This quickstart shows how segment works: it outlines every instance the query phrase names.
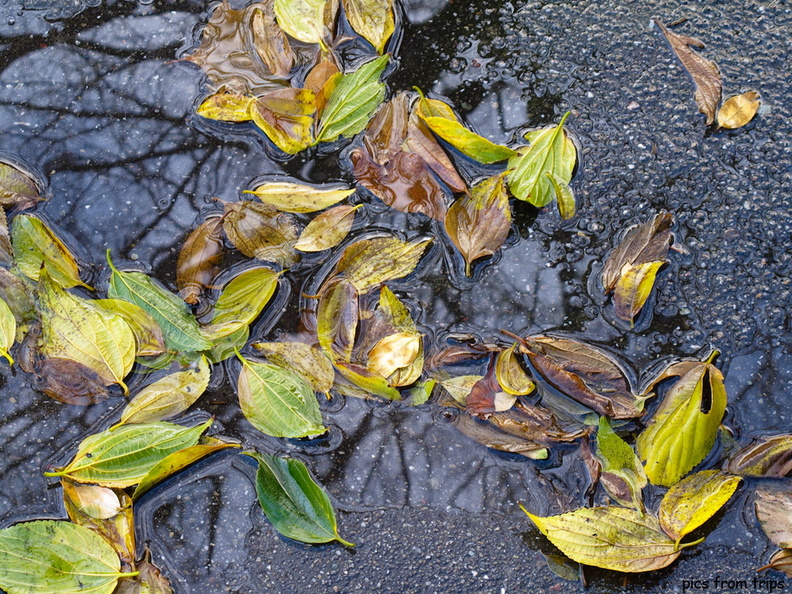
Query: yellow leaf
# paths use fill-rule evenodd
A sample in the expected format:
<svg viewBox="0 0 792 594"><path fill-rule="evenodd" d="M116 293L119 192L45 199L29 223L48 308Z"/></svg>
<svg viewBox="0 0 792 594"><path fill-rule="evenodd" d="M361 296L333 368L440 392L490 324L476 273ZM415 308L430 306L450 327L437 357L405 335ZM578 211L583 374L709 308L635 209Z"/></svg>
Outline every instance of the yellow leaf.
<svg viewBox="0 0 792 594"><path fill-rule="evenodd" d="M745 125L751 121L757 112L760 104L758 92L750 91L743 94L731 97L724 102L717 114L718 125L722 128L727 129L736 129Z"/></svg>
<svg viewBox="0 0 792 594"><path fill-rule="evenodd" d="M310 146L313 142L312 126L314 122L313 115L316 109L314 93L307 89L286 88L270 92L256 99L250 110L253 121L279 149L288 154L295 154Z"/></svg>
<svg viewBox="0 0 792 594"><path fill-rule="evenodd" d="M301 342L271 342L265 343L260 342L250 345L265 355L269 361L281 367L290 369L305 379L311 386L315 392L323 393L329 397L329 392L333 385L334 377L334 369L330 360L326 355L316 348Z"/></svg>
<svg viewBox="0 0 792 594"><path fill-rule="evenodd" d="M494 143L469 129L456 119L449 119L438 117L428 117L423 120L434 133L467 156L483 164L493 164L516 156L517 152L511 148Z"/></svg>
<svg viewBox="0 0 792 594"><path fill-rule="evenodd" d="M300 41L307 43L322 43L324 32L324 16L326 0L274 0L274 11L278 24L287 34Z"/></svg>
<svg viewBox="0 0 792 594"><path fill-rule="evenodd" d="M354 224L355 211L364 205L340 205L332 208L319 215L310 222L302 232L294 247L298 250L305 252L318 252L332 248L345 239Z"/></svg>
<svg viewBox="0 0 792 594"><path fill-rule="evenodd" d="M393 0L343 0L344 9L348 21L355 31L375 47L377 53L382 54L385 46L395 29L395 21L393 9Z"/></svg>
<svg viewBox="0 0 792 594"><path fill-rule="evenodd" d="M14 365L14 361L9 352L15 341L17 326L15 318L13 313L5 300L0 299L0 354L7 359L10 365Z"/></svg>
<svg viewBox="0 0 792 594"><path fill-rule="evenodd" d="M252 118L250 107L255 98L240 94L220 92L212 95L206 98L197 109L197 114L207 119L220 121L239 122L250 121Z"/></svg>
<svg viewBox="0 0 792 594"><path fill-rule="evenodd" d="M428 239L416 240L412 242L405 242L395 237L378 237L358 241L348 246L344 251L336 266L336 274L342 274L353 283L360 294L364 294L374 287L390 280L398 279L408 275L414 270L427 247L432 240Z"/></svg>
<svg viewBox="0 0 792 594"><path fill-rule="evenodd" d="M418 356L422 349L421 335L410 332L401 332L381 338L369 353L367 367L369 371L384 378L388 377L401 368L408 367Z"/></svg>
<svg viewBox="0 0 792 594"><path fill-rule="evenodd" d="M632 265L626 265L615 286L613 299L616 313L619 318L632 322L641 310L652 291L658 270L664 265L666 261L654 261Z"/></svg>
<svg viewBox="0 0 792 594"><path fill-rule="evenodd" d="M518 361L515 354L515 350L519 344L515 343L509 349L499 352L496 362L496 375L498 383L504 391L511 395L515 396L526 395L534 391L536 387L534 383L528 376Z"/></svg>
<svg viewBox="0 0 792 594"><path fill-rule="evenodd" d="M281 211L293 213L309 213L323 210L345 199L355 192L355 188L318 188L299 183L287 182L273 182L260 185L254 190L242 192L256 195L261 202L271 205Z"/></svg>

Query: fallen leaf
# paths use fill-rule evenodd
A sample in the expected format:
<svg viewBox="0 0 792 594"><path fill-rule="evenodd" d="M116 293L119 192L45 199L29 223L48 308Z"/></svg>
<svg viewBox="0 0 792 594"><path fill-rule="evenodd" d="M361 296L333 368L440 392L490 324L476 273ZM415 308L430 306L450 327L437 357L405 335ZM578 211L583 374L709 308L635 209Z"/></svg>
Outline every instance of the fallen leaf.
<svg viewBox="0 0 792 594"><path fill-rule="evenodd" d="M517 359L515 352L519 343L515 343L510 347L500 352L497 357L496 361L495 370L498 384L507 393L516 396L528 395L536 389L534 382L528 376Z"/></svg>
<svg viewBox="0 0 792 594"><path fill-rule="evenodd" d="M383 337L368 353L367 370L384 378L388 378L399 369L409 367L422 352L422 340L421 335L413 332L400 332ZM399 385L408 385L414 382L417 377L413 377L411 381L404 382Z"/></svg>
<svg viewBox="0 0 792 594"><path fill-rule="evenodd" d="M335 363L339 360L350 363L358 327L359 315L359 295L353 283L343 277L338 277L330 280L324 285L319 298L316 320L318 341L323 351Z"/></svg>
<svg viewBox="0 0 792 594"><path fill-rule="evenodd" d="M251 111L251 106L256 99L252 96L221 91L206 97L196 111L197 115L211 120L231 122L243 122L250 121L253 117Z"/></svg>
<svg viewBox="0 0 792 594"><path fill-rule="evenodd" d="M88 406L106 399L110 395L105 387L106 381L96 371L75 360L61 357L47 357L35 363L34 371L35 375L31 384L32 388L45 394L51 398L67 404L81 406Z"/></svg>
<svg viewBox="0 0 792 594"><path fill-rule="evenodd" d="M221 270L220 266L224 255L223 236L223 222L221 216L212 216L192 231L183 244L179 253L176 268L176 282L180 297L187 303L191 305L197 305L204 291Z"/></svg>
<svg viewBox="0 0 792 594"><path fill-rule="evenodd" d="M355 212L364 205L340 205L329 209L316 217L305 227L295 245L295 249L305 252L317 252L333 248L347 237L353 226Z"/></svg>
<svg viewBox="0 0 792 594"><path fill-rule="evenodd" d="M546 445L529 441L499 430L488 423L474 418L464 413L456 416L453 421L453 425L465 436L488 448L521 455L529 459L542 460L548 458L548 450Z"/></svg>
<svg viewBox="0 0 792 594"><path fill-rule="evenodd" d="M340 373L342 377L355 388L351 391L345 391L343 385L337 382L334 387L340 392L351 396L369 398L372 396L379 396L394 401L402 400L401 394L398 390L391 386L388 380L376 374L369 372L366 368L359 365L344 362L336 359L333 363L336 370Z"/></svg>
<svg viewBox="0 0 792 594"><path fill-rule="evenodd" d="M731 456L728 465L728 471L732 474L749 477L782 478L792 476L792 434L781 434L781 435L757 437L750 443Z"/></svg>
<svg viewBox="0 0 792 594"><path fill-rule="evenodd" d="M342 0L346 17L353 30L373 45L378 54L382 54L385 46L395 30L395 19L393 7L393 0Z"/></svg>
<svg viewBox="0 0 792 594"><path fill-rule="evenodd" d="M229 239L240 252L249 257L277 263L285 267L293 265L299 260L299 256L293 248L298 236L297 227L292 216L281 212L271 206L260 202L245 201L241 202L224 202L225 214L223 220L223 227Z"/></svg>
<svg viewBox="0 0 792 594"><path fill-rule="evenodd" d="M647 485L647 478L642 465L631 446L626 443L623 439L613 432L607 417L602 416L599 420L597 435L596 455L602 466L601 470L600 481L611 496L620 504L631 506L638 510L643 511L642 489ZM620 492L610 487L614 484L613 477L621 480L627 488L627 493Z"/></svg>
<svg viewBox="0 0 792 594"><path fill-rule="evenodd" d="M26 173L17 166L4 162L0 162L0 205L6 207L10 207L14 206L18 209L23 210L31 207L44 199L41 195L41 188L38 182L30 175Z"/></svg>
<svg viewBox="0 0 792 594"><path fill-rule="evenodd" d="M792 492L788 488L784 489L757 488L754 501L756 516L766 535L774 544L783 549L792 548Z"/></svg>
<svg viewBox="0 0 792 594"><path fill-rule="evenodd" d="M153 316L136 304L120 299L96 299L91 301L93 305L111 314L116 314L120 316L127 322L135 337L137 357L150 357L159 355L167 351L162 330Z"/></svg>
<svg viewBox="0 0 792 594"><path fill-rule="evenodd" d="M460 406L467 407L467 399L475 384L485 376L478 375L464 375L445 379L439 380L440 385L445 389Z"/></svg>
<svg viewBox="0 0 792 594"><path fill-rule="evenodd" d="M574 194L570 187L568 182L555 173L547 170L545 174L550 180L554 189L556 198L556 202L561 218L565 220L572 218L576 213L577 208Z"/></svg>
<svg viewBox="0 0 792 594"><path fill-rule="evenodd" d="M729 129L736 129L744 126L751 121L756 114L761 103L759 100L759 94L753 91L749 91L740 95L733 96L727 99L723 104L717 114L718 124L720 128Z"/></svg>
<svg viewBox="0 0 792 594"><path fill-rule="evenodd" d="M2 299L0 299L0 354L8 360L9 365L14 365L14 360L10 354L10 350L15 341L17 328L16 320L12 311L7 303Z"/></svg>
<svg viewBox="0 0 792 594"><path fill-rule="evenodd" d="M118 587L114 594L175 594L168 579L161 575L160 569L151 563L151 554L150 549L146 548L142 559L136 562L136 568L139 574L133 578L124 578L120 580Z"/></svg>
<svg viewBox="0 0 792 594"><path fill-rule="evenodd" d="M792 579L792 549L781 549L772 556L769 564L756 570L761 571L765 569L773 569L782 572Z"/></svg>
<svg viewBox="0 0 792 594"><path fill-rule="evenodd" d="M646 302L653 288L658 271L666 263L663 261L654 261L625 267L616 284L613 296L616 315L621 319L632 322L642 309Z"/></svg>
<svg viewBox="0 0 792 594"><path fill-rule="evenodd" d="M274 0L274 11L278 24L288 35L302 42L313 44L323 44L325 36L325 8L326 0Z"/></svg>
<svg viewBox="0 0 792 594"><path fill-rule="evenodd" d="M318 188L299 183L289 182L270 182L259 185L253 190L243 192L253 194L262 202L284 212L297 213L309 213L323 210L347 198L355 192L355 188L336 187Z"/></svg>
<svg viewBox="0 0 792 594"><path fill-rule="evenodd" d="M253 121L280 150L288 154L296 154L314 143L312 131L314 120L313 115L316 111L315 94L307 89L286 88L272 91L256 98L249 109Z"/></svg>
<svg viewBox="0 0 792 594"><path fill-rule="evenodd" d="M706 116L706 124L709 125L713 123L721 97L722 87L721 77L717 65L713 62L708 60L693 50L691 46L700 49L705 46L700 40L675 33L669 30L659 20L654 20L654 22L665 36L670 46L685 69L693 80L696 87L694 96L700 112Z"/></svg>
<svg viewBox="0 0 792 594"><path fill-rule="evenodd" d="M0 207L0 265L10 268L14 262L14 258L13 247L11 241L10 231L8 227L6 215L4 210Z"/></svg>
<svg viewBox="0 0 792 594"><path fill-rule="evenodd" d="M259 57L265 63L272 74L279 77L288 77L295 61L295 57L287 37L283 29L278 25L272 2L263 2L256 5L252 15L251 29L253 40L253 44Z"/></svg>
<svg viewBox="0 0 792 594"><path fill-rule="evenodd" d="M495 366L490 366L485 375L473 385L466 397L466 413L485 419L490 418L493 413L507 411L513 407L517 400L516 396L503 391L497 379Z"/></svg>
<svg viewBox="0 0 792 594"><path fill-rule="evenodd" d="M250 345L264 355L271 362L282 367L293 371L304 378L311 386L314 391L328 396L334 380L334 368L329 358L319 350L307 344L299 342L258 342Z"/></svg>

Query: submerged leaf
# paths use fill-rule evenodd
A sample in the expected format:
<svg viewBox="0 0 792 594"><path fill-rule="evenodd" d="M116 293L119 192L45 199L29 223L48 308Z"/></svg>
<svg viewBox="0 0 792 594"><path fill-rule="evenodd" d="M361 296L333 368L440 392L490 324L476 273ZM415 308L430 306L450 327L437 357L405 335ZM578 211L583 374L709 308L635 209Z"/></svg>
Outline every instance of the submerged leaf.
<svg viewBox="0 0 792 594"><path fill-rule="evenodd" d="M287 459L260 453L250 452L246 454L257 460L259 464L256 480L256 490L263 512L277 531L288 538L307 543L322 543L337 541L346 546L355 546L338 535L335 514L331 502L324 489L311 478L304 463L295 459Z"/></svg>
<svg viewBox="0 0 792 594"><path fill-rule="evenodd" d="M251 106L255 98L247 95L224 92L215 93L206 98L197 109L197 115L211 120L233 122L245 122L252 119Z"/></svg>
<svg viewBox="0 0 792 594"><path fill-rule="evenodd" d="M782 478L792 476L792 434L782 434L780 435L759 437L754 439L751 443L742 448L731 457L728 464L728 471L732 474L749 477Z"/></svg>
<svg viewBox="0 0 792 594"><path fill-rule="evenodd" d="M290 266L300 259L293 248L298 236L298 231L292 216L278 211L273 207L259 202L245 201L243 202L224 202L225 214L223 221L224 229L229 239L241 253L249 257L277 263L285 267Z"/></svg>
<svg viewBox="0 0 792 594"><path fill-rule="evenodd" d="M342 0L345 13L348 21L354 30L365 39L372 44L378 53L382 54L385 46L395 29L395 18L393 8L393 0Z"/></svg>
<svg viewBox="0 0 792 594"><path fill-rule="evenodd" d="M272 2L263 2L256 5L252 18L251 27L254 46L258 55L272 73L279 77L287 77L292 69L295 58L293 51L284 31L277 23Z"/></svg>
<svg viewBox="0 0 792 594"><path fill-rule="evenodd" d="M0 298L0 354L7 359L9 365L13 365L14 361L9 352L15 341L17 326L14 315L6 301Z"/></svg>
<svg viewBox="0 0 792 594"><path fill-rule="evenodd" d="M385 282L405 277L414 270L427 247L433 239L415 240L411 242L405 242L395 237L377 237L370 239L363 239L347 246L335 267L335 275L342 275L352 283L360 294L364 294L373 288Z"/></svg>
<svg viewBox="0 0 792 594"><path fill-rule="evenodd" d="M210 325L204 328L204 332L214 340L225 337L252 323L259 316L274 294L278 286L278 282L282 272L276 272L268 268L260 267L243 271L226 284L213 308Z"/></svg>
<svg viewBox="0 0 792 594"><path fill-rule="evenodd" d="M488 448L521 455L529 459L542 460L548 458L548 450L546 444L533 442L502 431L485 422L476 419L464 413L456 416L453 422L454 426L465 436Z"/></svg>
<svg viewBox="0 0 792 594"><path fill-rule="evenodd" d="M202 294L221 270L220 266L224 255L223 236L223 221L221 216L214 216L209 218L195 229L186 239L179 253L176 268L176 282L180 297L187 303L191 305L197 305Z"/></svg>
<svg viewBox="0 0 792 594"><path fill-rule="evenodd" d="M274 13L280 26L287 34L300 41L307 43L322 44L325 35L324 16L326 0L274 0Z"/></svg>
<svg viewBox="0 0 792 594"><path fill-rule="evenodd" d="M755 506L756 516L765 533L770 540L780 548L792 548L792 492L788 488L784 490L778 489L760 488L756 490Z"/></svg>
<svg viewBox="0 0 792 594"><path fill-rule="evenodd" d="M15 206L19 209L27 209L44 199L41 195L41 189L37 181L32 177L21 170L17 167L8 163L0 162L0 205L7 207Z"/></svg>
<svg viewBox="0 0 792 594"><path fill-rule="evenodd" d="M620 503L624 505L630 505L641 511L643 511L642 490L647 484L647 478L642 465L632 448L620 437L614 433L607 418L603 416L599 420L596 454L602 465L600 480L610 495ZM622 482L626 487L626 493L614 488ZM614 481L613 477L620 480Z"/></svg>
<svg viewBox="0 0 792 594"><path fill-rule="evenodd" d="M759 109L760 104L758 92L750 91L740 95L729 97L723 104L718 112L717 117L719 127L726 129L736 129L745 125L751 121Z"/></svg>
<svg viewBox="0 0 792 594"><path fill-rule="evenodd" d="M304 378L311 386L314 391L328 395L334 380L334 368L329 358L319 350L307 344L300 342L272 342L264 343L260 342L250 345L261 353L269 360L279 366L293 371Z"/></svg>
<svg viewBox="0 0 792 594"><path fill-rule="evenodd" d="M251 104L250 112L253 121L278 148L288 154L295 154L305 149L313 143L312 129L314 121L313 115L316 110L316 100L314 92L307 89L286 88L273 91L259 97Z"/></svg>
<svg viewBox="0 0 792 594"><path fill-rule="evenodd" d="M317 314L317 329L318 341L321 347L334 363L339 359L346 362L350 362L359 320L359 295L353 283L343 277L329 280L322 289L319 300Z"/></svg>
<svg viewBox="0 0 792 594"><path fill-rule="evenodd" d="M106 399L110 394L105 386L106 382L97 372L83 364L71 359L59 357L52 357L36 362L34 369L35 376L32 385L33 389L41 392L54 399L67 404L81 406L88 406Z"/></svg>
<svg viewBox="0 0 792 594"><path fill-rule="evenodd" d="M259 200L284 212L297 213L309 213L323 210L347 198L355 192L354 188L350 189L337 187L319 188L298 183L288 182L270 182L257 186L255 190L244 192L256 195Z"/></svg>
<svg viewBox="0 0 792 594"><path fill-rule="evenodd" d="M705 46L700 40L675 33L669 30L659 20L654 20L654 22L665 36L669 44L684 68L694 81L696 88L694 96L700 112L706 116L706 124L709 125L713 123L718 105L720 101L722 89L722 81L717 65L694 51L690 46L700 49Z"/></svg>
<svg viewBox="0 0 792 594"><path fill-rule="evenodd" d="M346 238L354 223L355 212L364 205L339 205L325 211L312 220L302 232L294 247L298 250L305 252L317 252L329 249L335 246Z"/></svg>

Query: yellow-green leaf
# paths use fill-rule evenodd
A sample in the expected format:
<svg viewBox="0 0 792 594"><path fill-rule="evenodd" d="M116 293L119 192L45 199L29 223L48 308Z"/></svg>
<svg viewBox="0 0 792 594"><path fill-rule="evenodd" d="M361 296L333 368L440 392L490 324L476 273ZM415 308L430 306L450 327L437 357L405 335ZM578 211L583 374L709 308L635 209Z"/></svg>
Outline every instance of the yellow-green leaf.
<svg viewBox="0 0 792 594"><path fill-rule="evenodd" d="M377 342L368 354L367 368L370 372L383 378L387 378L400 369L410 366L422 351L422 340L421 335L413 332L400 332L383 337ZM418 378L414 376L413 381Z"/></svg>
<svg viewBox="0 0 792 594"><path fill-rule="evenodd" d="M736 129L745 125L751 121L757 112L760 105L759 94L753 91L749 91L740 95L729 97L721 106L717 114L718 126L725 129Z"/></svg>
<svg viewBox="0 0 792 594"><path fill-rule="evenodd" d="M686 535L702 525L722 508L734 493L742 479L718 470L706 470L692 474L671 487L662 499L658 513L659 521L662 528L670 537L678 541Z"/></svg>
<svg viewBox="0 0 792 594"><path fill-rule="evenodd" d="M322 44L324 35L324 15L326 0L274 0L274 11L279 25L287 34L302 42Z"/></svg>
<svg viewBox="0 0 792 594"><path fill-rule="evenodd" d="M354 30L365 39L372 44L378 53L382 54L385 46L395 29L395 20L393 8L393 0L343 0L344 10L348 21Z"/></svg>
<svg viewBox="0 0 792 594"><path fill-rule="evenodd" d="M467 402L467 398L475 384L479 382L485 376L477 375L464 375L438 381L440 385L452 396L455 401L463 407L465 407Z"/></svg>
<svg viewBox="0 0 792 594"><path fill-rule="evenodd" d="M302 232L294 247L298 250L305 252L318 252L332 248L345 239L354 224L355 211L364 205L338 205L320 214L309 223Z"/></svg>
<svg viewBox="0 0 792 594"><path fill-rule="evenodd" d="M662 531L656 518L633 509L612 507L581 508L569 513L547 517L538 517L523 510L547 538L567 556L580 563L617 571L632 573L657 570L671 564L680 554L680 546Z"/></svg>
<svg viewBox="0 0 792 594"><path fill-rule="evenodd" d="M561 218L566 220L572 218L576 213L576 203L574 194L568 183L554 172L548 171L544 173L546 174L552 183L555 193L557 205Z"/></svg>
<svg viewBox="0 0 792 594"><path fill-rule="evenodd" d="M30 175L24 172L17 166L4 162L0 162L0 205L7 207L14 206L21 210L29 208L38 202L44 200L41 194L41 189L38 182Z"/></svg>
<svg viewBox="0 0 792 594"><path fill-rule="evenodd" d="M388 380L378 375L372 373L361 366L340 361L334 361L334 366L344 379L360 390L367 398L371 395L378 396L391 400L401 400L401 396L400 392L389 384ZM361 395L355 391L348 394L356 396ZM336 387L341 390L339 386Z"/></svg>
<svg viewBox="0 0 792 594"><path fill-rule="evenodd" d="M185 411L201 396L208 386L211 374L211 370L205 356L201 356L192 366L186 370L170 374L150 384L141 390L129 403L124 409L117 425L137 423L146 423L167 420Z"/></svg>
<svg viewBox="0 0 792 594"><path fill-rule="evenodd" d="M511 148L494 143L469 129L456 119L448 119L440 117L428 117L423 120L435 134L450 144L465 155L481 163L491 164L515 157L518 153Z"/></svg>
<svg viewBox="0 0 792 594"><path fill-rule="evenodd" d="M300 342L260 342L250 345L266 356L272 362L281 367L289 369L301 376L309 383L315 392L323 393L329 397L329 392L333 385L334 377L334 368L329 358L319 350L307 344Z"/></svg>
<svg viewBox="0 0 792 594"><path fill-rule="evenodd" d="M643 307L653 288L658 270L664 265L666 261L653 261L634 265L626 265L616 284L613 297L615 310L618 317L631 323Z"/></svg>
<svg viewBox="0 0 792 594"><path fill-rule="evenodd" d="M243 122L252 120L251 105L256 98L246 95L223 92L218 92L206 98L197 109L197 114L205 118L212 120L235 122Z"/></svg>
<svg viewBox="0 0 792 594"><path fill-rule="evenodd" d="M275 292L282 272L277 272L267 268L259 267L244 271L233 278L223 289L213 309L210 325L204 328L204 332L213 340L223 338L252 323L260 314L269 302Z"/></svg>
<svg viewBox="0 0 792 594"><path fill-rule="evenodd" d="M138 305L122 299L98 299L91 301L92 304L109 313L121 316L131 328L135 337L136 345L136 356L147 357L161 355L166 349L162 330L152 315Z"/></svg>
<svg viewBox="0 0 792 594"><path fill-rule="evenodd" d="M235 355L236 352L243 349L249 338L250 330L248 326L243 326L236 331L220 339L207 354L208 360L214 364L219 363Z"/></svg>
<svg viewBox="0 0 792 594"><path fill-rule="evenodd" d="M13 313L5 300L0 299L0 355L6 358L9 364L13 365L14 361L9 352L15 341L17 327L16 320Z"/></svg>
<svg viewBox="0 0 792 594"><path fill-rule="evenodd" d="M424 252L432 240L426 239L405 242L395 237L377 237L370 239L363 239L348 246L344 251L335 268L336 274L342 275L352 282L361 295L373 288L385 282L405 277L414 270Z"/></svg>
<svg viewBox="0 0 792 594"><path fill-rule="evenodd" d="M334 362L339 359L349 363L355 340L359 317L359 298L358 293L353 283L342 277L330 280L322 289L317 310L317 329L318 341L322 349Z"/></svg>
<svg viewBox="0 0 792 594"><path fill-rule="evenodd" d="M509 189L516 198L527 201L538 207L546 206L555 196L555 190L550 177L545 174L549 171L566 184L570 183L577 157L575 145L564 130L564 123L569 115L568 111L557 126L533 131L525 135L530 144L528 148L520 149L517 155L511 158L508 163L509 175Z"/></svg>
<svg viewBox="0 0 792 594"><path fill-rule="evenodd" d="M312 128L314 121L313 115L316 110L316 98L314 93L307 89L286 88L270 92L257 98L250 107L250 113L253 121L279 149L288 154L295 154L305 149L313 143Z"/></svg>
<svg viewBox="0 0 792 594"><path fill-rule="evenodd" d="M607 491L615 500L624 505L631 505L642 512L643 509L642 490L647 484L647 478L640 461L631 446L626 443L623 439L613 432L607 417L601 416L599 420L596 454L602 465L602 482ZM625 493L615 487L621 485L622 480L629 492ZM608 480L609 475L615 475L619 480Z"/></svg>
<svg viewBox="0 0 792 594"><path fill-rule="evenodd" d="M528 376L517 360L515 352L518 344L514 343L511 347L499 353L496 360L496 374L497 382L504 391L509 394L515 396L527 395L534 391L536 387L534 383Z"/></svg>
<svg viewBox="0 0 792 594"><path fill-rule="evenodd" d="M283 212L298 213L308 213L323 210L345 199L354 193L355 189L335 187L319 188L298 183L288 182L273 182L260 185L254 190L250 190L243 192L256 195L261 202L271 205Z"/></svg>

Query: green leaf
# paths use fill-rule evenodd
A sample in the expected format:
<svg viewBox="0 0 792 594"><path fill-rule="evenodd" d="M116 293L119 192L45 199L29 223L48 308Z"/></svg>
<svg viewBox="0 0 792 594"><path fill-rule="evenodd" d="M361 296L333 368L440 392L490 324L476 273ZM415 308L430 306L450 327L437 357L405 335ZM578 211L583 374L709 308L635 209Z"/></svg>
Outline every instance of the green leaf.
<svg viewBox="0 0 792 594"><path fill-rule="evenodd" d="M273 182L260 185L254 190L247 190L243 192L255 195L262 202L274 207L283 212L298 213L309 213L323 210L347 198L355 192L355 188L320 188L292 182Z"/></svg>
<svg viewBox="0 0 792 594"><path fill-rule="evenodd" d="M340 373L342 377L362 391L366 397L371 395L378 396L394 401L401 400L401 395L399 391L390 385L388 380L357 365L346 363L339 361L334 361L334 365L336 369Z"/></svg>
<svg viewBox="0 0 792 594"><path fill-rule="evenodd" d="M311 478L305 465L301 461L251 452L246 454L257 460L259 464L256 480L256 489L260 505L266 516L277 531L288 538L307 543L322 543L337 541L346 546L355 546L339 536L333 507L324 489Z"/></svg>
<svg viewBox="0 0 792 594"><path fill-rule="evenodd" d="M375 47L377 53L382 54L385 46L395 29L395 19L393 9L393 0L343 0L344 10L348 21L356 33L360 35Z"/></svg>
<svg viewBox="0 0 792 594"><path fill-rule="evenodd" d="M555 190L551 178L546 175L547 172L557 176L558 180L568 184L571 179L576 160L576 148L564 131L563 126L569 114L567 111L557 126L530 132L524 136L530 143L530 147L519 150L517 155L509 160L508 167L511 171L509 178L509 189L516 198L527 201L538 207L546 206L555 196Z"/></svg>
<svg viewBox="0 0 792 594"><path fill-rule="evenodd" d="M405 277L414 270L432 239L425 239L406 242L394 237L378 237L370 239L364 239L347 246L336 265L335 273L346 277L355 287L361 295L373 288L385 282Z"/></svg>
<svg viewBox="0 0 792 594"><path fill-rule="evenodd" d="M324 36L324 15L326 0L274 0L274 10L277 21L281 28L290 36L306 43L316 43L321 44Z"/></svg>
<svg viewBox="0 0 792 594"><path fill-rule="evenodd" d="M213 423L211 418L203 424L190 428L165 422L125 425L92 435L82 441L74 458L65 468L51 472L44 472L45 476L67 476L74 481L94 483L109 487L125 488L139 483L154 466L167 456L182 449L195 445L204 431Z"/></svg>
<svg viewBox="0 0 792 594"><path fill-rule="evenodd" d="M99 535L87 528L65 521L40 520L18 524L0 531L0 586L9 594L52 594L74 592L89 592L93 594L112 594L119 578L137 573L120 573L120 560L113 548Z"/></svg>
<svg viewBox="0 0 792 594"><path fill-rule="evenodd" d="M258 342L250 346L262 353L271 362L283 368L290 369L307 381L315 392L324 393L329 399L329 392L333 386L334 376L334 368L329 358L318 349L302 342L270 342L266 343Z"/></svg>
<svg viewBox="0 0 792 594"><path fill-rule="evenodd" d="M250 331L249 326L243 326L233 333L222 338L215 345L207 354L209 361L214 364L219 363L235 355L235 353L243 348L249 339Z"/></svg>
<svg viewBox="0 0 792 594"><path fill-rule="evenodd" d="M275 292L282 272L276 272L268 268L260 267L243 271L225 285L213 309L210 325L203 328L205 334L214 340L228 336L242 328L250 325L259 315L269 302Z"/></svg>
<svg viewBox="0 0 792 594"><path fill-rule="evenodd" d="M121 316L108 313L95 307L91 301L80 298L63 289L45 271L41 274L39 300L42 329L41 353L48 357L70 359L88 367L99 375L106 384L117 383L127 392L123 379L131 370L135 356L135 339L131 328Z"/></svg>
<svg viewBox="0 0 792 594"><path fill-rule="evenodd" d="M0 355L6 358L9 364L13 365L14 361L9 352L15 341L17 326L15 317L9 306L4 299L0 299Z"/></svg>
<svg viewBox="0 0 792 594"><path fill-rule="evenodd" d="M294 247L298 250L305 252L317 252L330 249L345 239L354 224L355 211L364 205L340 205L329 209L316 217L305 227Z"/></svg>
<svg viewBox="0 0 792 594"><path fill-rule="evenodd" d="M384 55L360 66L355 71L332 78L328 83L334 85L326 104L319 117L318 129L316 135L316 143L333 141L342 136L349 137L361 132L366 126L378 105L383 101L385 94L385 85L378 80L388 63L389 55Z"/></svg>
<svg viewBox="0 0 792 594"><path fill-rule="evenodd" d="M720 510L732 496L743 479L717 470L705 470L691 475L672 486L662 499L658 513L659 521L662 528L669 536L677 541L703 524Z"/></svg>
<svg viewBox="0 0 792 594"><path fill-rule="evenodd" d="M17 266L27 277L33 280L38 280L42 269L46 270L49 274L61 287L68 288L79 286L90 287L81 281L79 267L75 258L69 249L40 218L30 215L20 214L13 218L11 229L11 238Z"/></svg>
<svg viewBox="0 0 792 594"><path fill-rule="evenodd" d="M153 317L162 329L166 346L172 350L180 352L197 352L212 349L212 344L202 333L195 319L184 302L176 295L166 290L144 273L119 271L113 266L108 249L107 260L113 272L110 278L108 292L109 297L124 300L139 306Z"/></svg>
<svg viewBox="0 0 792 594"><path fill-rule="evenodd" d="M686 362L678 365L684 365L687 370L668 393L644 430L638 437L636 443L638 454L644 462L647 476L653 484L668 486L673 485L706 457L715 443L719 426L724 415L727 399L722 373L710 362Z"/></svg>
<svg viewBox="0 0 792 594"><path fill-rule="evenodd" d="M253 426L265 434L277 437L297 438L321 434L326 431L316 397L310 386L298 375L277 365L265 364L250 360L238 355L243 365L238 380L238 398L243 413Z"/></svg>
<svg viewBox="0 0 792 594"><path fill-rule="evenodd" d="M211 374L211 370L205 356L201 356L194 366L186 370L170 374L152 383L136 394L123 410L121 417L115 427L125 424L158 422L169 419L185 411L201 396L208 386Z"/></svg>
<svg viewBox="0 0 792 594"><path fill-rule="evenodd" d="M647 484L647 478L642 465L631 446L626 443L623 439L613 432L607 417L600 416L597 434L597 443L596 454L602 465L602 472L601 481L610 495L620 503L627 505L632 505L639 510L643 511L642 490ZM623 484L627 488L626 492L618 488ZM614 475L616 480L612 479L610 475Z"/></svg>
<svg viewBox="0 0 792 594"><path fill-rule="evenodd" d="M662 532L657 519L633 509L612 507L581 508L569 513L548 517L534 516L522 508L543 534L568 557L580 563L612 570L632 573L656 570L667 566L679 556L681 547Z"/></svg>
<svg viewBox="0 0 792 594"><path fill-rule="evenodd" d="M430 117L424 118L424 122L428 125L431 131L465 155L483 164L491 164L515 157L518 153L509 147L498 145L470 130L457 120L455 115L453 120L442 117Z"/></svg>

